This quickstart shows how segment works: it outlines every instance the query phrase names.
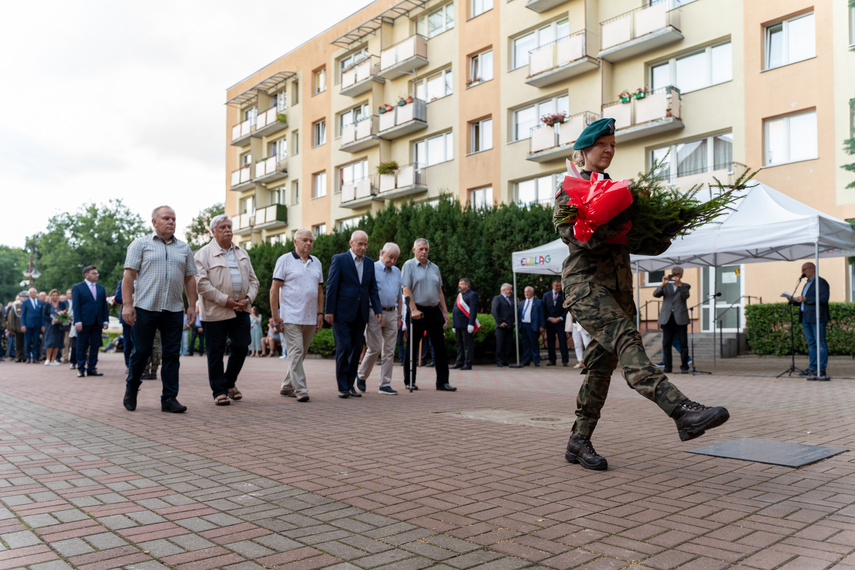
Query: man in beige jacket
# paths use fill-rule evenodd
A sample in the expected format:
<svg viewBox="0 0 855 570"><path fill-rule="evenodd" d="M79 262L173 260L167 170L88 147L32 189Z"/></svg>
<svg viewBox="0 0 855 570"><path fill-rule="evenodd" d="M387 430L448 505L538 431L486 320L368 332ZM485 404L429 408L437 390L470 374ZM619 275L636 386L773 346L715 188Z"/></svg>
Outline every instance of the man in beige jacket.
<svg viewBox="0 0 855 570"><path fill-rule="evenodd" d="M254 272L248 254L232 242L233 232L231 219L223 213L210 221L210 229L214 239L195 253L197 291L199 296L201 320L208 346L207 355L209 381L216 405L229 405L230 399L239 401L242 397L235 384L247 354L250 341L250 328L249 311L258 291L259 281ZM228 338L230 342L230 353L227 367L224 371L223 360Z"/></svg>

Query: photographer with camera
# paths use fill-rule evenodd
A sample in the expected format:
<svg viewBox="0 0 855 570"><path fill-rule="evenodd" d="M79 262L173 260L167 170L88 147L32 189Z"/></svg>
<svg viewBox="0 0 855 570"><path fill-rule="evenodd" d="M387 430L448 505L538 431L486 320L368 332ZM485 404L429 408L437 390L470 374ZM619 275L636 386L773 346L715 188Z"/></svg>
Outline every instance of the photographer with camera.
<svg viewBox="0 0 855 570"><path fill-rule="evenodd" d="M672 373L672 347L675 335L679 341L681 360L681 372L686 374L689 370L689 357L687 333L687 327L689 323L689 317L686 300L690 297L690 286L682 281L683 271L682 267L674 267L671 274L663 277L662 284L653 291L653 297L664 297L658 320L660 327L663 331L663 351L664 373Z"/></svg>

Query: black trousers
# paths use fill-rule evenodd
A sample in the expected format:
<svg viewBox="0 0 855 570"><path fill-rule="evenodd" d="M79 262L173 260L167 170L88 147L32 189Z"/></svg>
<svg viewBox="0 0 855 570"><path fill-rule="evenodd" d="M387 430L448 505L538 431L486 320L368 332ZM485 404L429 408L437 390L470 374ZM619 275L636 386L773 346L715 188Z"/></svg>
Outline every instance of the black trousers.
<svg viewBox="0 0 855 570"><path fill-rule="evenodd" d="M500 327L497 325L495 329L496 337L496 364L506 366L510 364L511 355L513 343L513 326L512 324L504 328Z"/></svg>
<svg viewBox="0 0 855 570"><path fill-rule="evenodd" d="M193 356L194 352L195 345L197 337L199 338L199 346L198 351L201 355L205 353L205 336L204 332L200 332L197 327L191 325L190 330L190 338L188 352L188 356Z"/></svg>
<svg viewBox="0 0 855 570"><path fill-rule="evenodd" d="M155 335L159 329L161 335L162 365L161 370L162 392L161 400L177 396L179 389L179 361L181 338L184 316L182 311L171 312L167 311L148 311L140 308L136 308L137 319L133 327L134 341L134 347L130 357L129 373L126 382L128 387L135 390L140 386L142 373L145 368L152 353Z"/></svg>
<svg viewBox="0 0 855 570"><path fill-rule="evenodd" d="M77 332L76 353L77 367L79 372L89 371L90 372L95 371L97 366L98 354L102 344L102 325L84 325L81 331Z"/></svg>
<svg viewBox="0 0 855 570"><path fill-rule="evenodd" d="M459 367L471 367L474 359L474 344L473 335L469 333L467 328L457 328L455 332L457 348L456 365Z"/></svg>
<svg viewBox="0 0 855 570"><path fill-rule="evenodd" d="M663 331L663 353L664 371L668 372L672 371L672 346L675 335L679 341L681 361L681 370L687 371L689 368L688 362L689 358L689 354L687 332L688 325L678 325L675 321L673 313L666 324L661 327Z"/></svg>
<svg viewBox="0 0 855 570"><path fill-rule="evenodd" d="M126 368L130 368L130 356L133 350L134 345L133 334L133 328L124 323L122 324L123 330L123 336L124 342L123 349L124 357Z"/></svg>
<svg viewBox="0 0 855 570"><path fill-rule="evenodd" d="M336 348L336 379L339 392L345 392L353 389L358 370L359 362L364 341L364 336L366 324L359 312L354 321L346 322L336 319L333 323L333 331ZM374 318L373 311L369 311L369 318Z"/></svg>
<svg viewBox="0 0 855 570"><path fill-rule="evenodd" d="M448 359L443 329L444 319L440 307L424 307L417 305L417 309L424 315L419 319L411 319L412 325L408 335L407 352L409 353L412 345L414 351L418 350L419 342L426 332L434 350L434 365L436 373L436 386L440 387L448 383L449 376ZM411 364L407 358L404 363L404 373L405 383L408 382ZM413 367L413 381L415 384L415 371L419 367Z"/></svg>
<svg viewBox="0 0 855 570"><path fill-rule="evenodd" d="M563 364L569 363L569 355L564 327L564 320L558 324L554 324L547 321L546 326L548 357L549 362L556 363L555 338L558 337L558 344Z"/></svg>
<svg viewBox="0 0 855 570"><path fill-rule="evenodd" d="M247 355L250 342L250 324L249 313L241 311L234 318L223 321L202 321L204 336L207 341L207 359L209 383L214 397L227 394L229 389L234 387ZM227 339L230 340L230 351L227 365L224 370L223 360L227 344Z"/></svg>

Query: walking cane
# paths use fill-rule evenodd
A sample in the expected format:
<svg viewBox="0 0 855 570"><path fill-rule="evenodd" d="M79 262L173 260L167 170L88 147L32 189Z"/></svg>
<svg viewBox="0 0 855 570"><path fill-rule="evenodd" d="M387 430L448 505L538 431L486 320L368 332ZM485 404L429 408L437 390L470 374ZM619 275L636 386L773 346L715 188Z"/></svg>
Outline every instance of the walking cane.
<svg viewBox="0 0 855 570"><path fill-rule="evenodd" d="M415 363L413 351L413 343L412 312L409 308L409 302L410 298L406 297L403 301L408 309L406 318L407 320L407 355L409 366L409 372L406 379L407 388L412 394L415 381Z"/></svg>

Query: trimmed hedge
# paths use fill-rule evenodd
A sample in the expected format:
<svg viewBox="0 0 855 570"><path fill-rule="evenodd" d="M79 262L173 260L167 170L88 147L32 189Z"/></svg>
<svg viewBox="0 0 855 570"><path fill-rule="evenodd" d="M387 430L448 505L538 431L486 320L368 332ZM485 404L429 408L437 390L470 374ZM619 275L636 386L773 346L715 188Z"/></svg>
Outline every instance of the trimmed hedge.
<svg viewBox="0 0 855 570"><path fill-rule="evenodd" d="M756 304L745 307L747 341L753 353L759 355L773 355L782 356L790 354L790 318L786 303L773 303L771 304ZM826 329L826 338L830 355L847 355L855 357L855 303L829 303L830 319ZM805 355L808 351L801 324L798 322L798 308L793 307L795 353Z"/></svg>

